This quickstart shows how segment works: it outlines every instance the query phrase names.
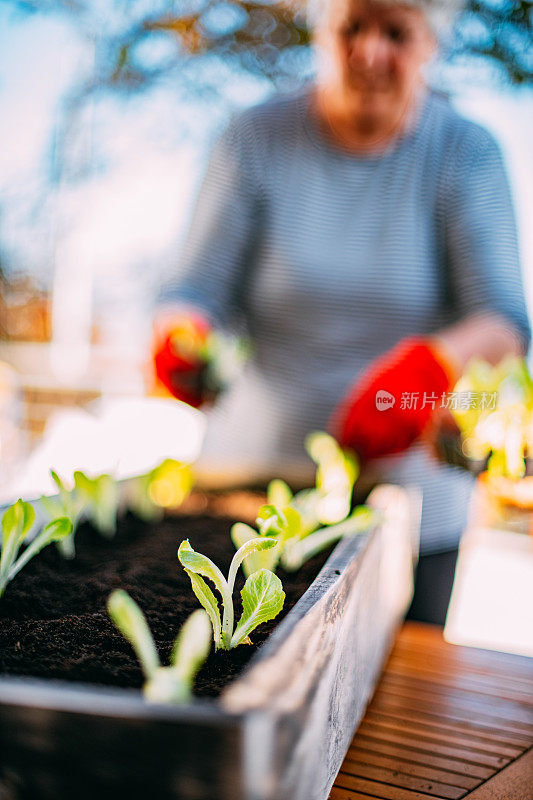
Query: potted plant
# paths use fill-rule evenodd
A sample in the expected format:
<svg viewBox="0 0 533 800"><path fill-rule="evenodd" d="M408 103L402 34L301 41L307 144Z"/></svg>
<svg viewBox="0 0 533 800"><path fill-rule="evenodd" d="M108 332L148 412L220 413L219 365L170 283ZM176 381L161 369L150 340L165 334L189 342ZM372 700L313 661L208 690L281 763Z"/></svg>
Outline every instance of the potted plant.
<svg viewBox="0 0 533 800"><path fill-rule="evenodd" d="M465 468L478 476L473 513L482 517L481 524L525 532L533 530L533 381L525 359L508 356L495 367L477 358L470 363L454 389L450 407L459 430L458 437L441 442L443 456L449 461Z"/></svg>
<svg viewBox="0 0 533 800"><path fill-rule="evenodd" d="M371 695L397 625L409 602L412 587L413 505L406 490L385 485L373 491L367 505L376 512L373 524L362 533L360 517L348 522L335 549L316 553L295 573L283 568L283 551L274 569L285 596L283 611L255 629L233 627L228 641L236 646L212 651L198 670L192 698L190 677L173 647L180 627L199 605L188 574L177 559L178 544L189 538L191 546L181 546L181 563L194 575L190 552L205 553L235 582L236 594L246 586L240 569L227 572L236 556L230 530L242 521L204 515L181 515L143 522L128 515L119 521L114 539L98 536L88 523L80 523L76 536L76 559L66 561L54 547L47 547L12 581L2 601L0 704L0 759L3 788L9 798L150 795L160 798L242 800L321 800L326 797L356 726ZM159 659L149 655L144 678L164 674L163 681L187 673L189 692L178 691L181 703L156 702L139 691L144 679L132 648L108 616L105 606L112 590L126 590L147 618ZM280 483L271 488L271 500L286 494L272 514L259 515L255 539L262 539L264 556L294 539L284 527L292 507L324 541L326 527L311 526L311 511L320 517L315 501L328 493L327 478L321 476L315 497L290 497ZM271 571L248 564L249 578ZM259 554L245 542L239 546L246 558Z"/></svg>

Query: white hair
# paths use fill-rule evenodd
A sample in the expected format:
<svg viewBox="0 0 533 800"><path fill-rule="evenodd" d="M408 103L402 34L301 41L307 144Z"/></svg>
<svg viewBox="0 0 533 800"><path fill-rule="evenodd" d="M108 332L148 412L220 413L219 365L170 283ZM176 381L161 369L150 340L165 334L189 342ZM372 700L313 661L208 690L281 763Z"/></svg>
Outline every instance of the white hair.
<svg viewBox="0 0 533 800"><path fill-rule="evenodd" d="M439 40L443 39L449 34L459 12L464 8L465 0L371 0L372 3L388 5L405 5L422 10L429 26L435 37ZM307 20L310 28L315 29L323 23L334 0L307 0Z"/></svg>

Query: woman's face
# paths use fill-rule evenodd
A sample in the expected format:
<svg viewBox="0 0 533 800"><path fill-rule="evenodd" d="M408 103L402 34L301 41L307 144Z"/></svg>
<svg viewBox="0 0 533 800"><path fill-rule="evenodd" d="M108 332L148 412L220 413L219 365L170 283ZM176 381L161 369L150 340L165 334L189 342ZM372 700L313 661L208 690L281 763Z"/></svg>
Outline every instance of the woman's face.
<svg viewBox="0 0 533 800"><path fill-rule="evenodd" d="M416 7L398 4L374 3L369 0L331 0L325 20L314 37L323 54L319 68L319 81L326 90L323 94L333 116L369 131L389 127L404 115L421 82L420 69L434 51L435 42L422 11Z"/></svg>

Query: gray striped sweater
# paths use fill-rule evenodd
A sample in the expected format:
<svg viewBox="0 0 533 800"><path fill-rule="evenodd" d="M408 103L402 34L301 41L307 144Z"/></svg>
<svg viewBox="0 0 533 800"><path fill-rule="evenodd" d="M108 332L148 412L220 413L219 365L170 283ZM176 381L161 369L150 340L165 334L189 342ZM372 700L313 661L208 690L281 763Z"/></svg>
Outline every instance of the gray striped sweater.
<svg viewBox="0 0 533 800"><path fill-rule="evenodd" d="M309 89L270 101L237 116L217 143L204 180L176 281L164 290L164 302L188 303L205 311L218 326L244 325L253 343L253 357L211 413L203 461L223 469L228 461L246 472L280 475L309 467L302 447L306 432L325 428L334 408L363 368L405 336L432 333L448 322L486 309L505 315L528 343L529 329L523 294L514 219L507 180L496 143L483 128L460 117L443 97L427 92L413 126L379 156L358 156L338 148L325 137L309 106ZM375 462L373 470L381 479L416 484L423 489L422 552L445 550L456 545L464 523L471 478L456 469L435 463L418 443L405 454Z"/></svg>

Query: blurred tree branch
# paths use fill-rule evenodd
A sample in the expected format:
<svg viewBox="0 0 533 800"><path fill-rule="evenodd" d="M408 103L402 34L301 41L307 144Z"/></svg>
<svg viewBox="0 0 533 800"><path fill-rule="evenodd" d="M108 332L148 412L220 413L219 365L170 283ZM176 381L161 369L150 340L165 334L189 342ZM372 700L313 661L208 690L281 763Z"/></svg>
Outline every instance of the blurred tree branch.
<svg viewBox="0 0 533 800"><path fill-rule="evenodd" d="M306 25L304 0L283 0L279 3L268 0L156 0L148 4L140 0L108 0L107 4L95 0L2 0L25 13L54 13L68 16L76 27L99 42L96 79L91 89L106 88L125 90L143 89L161 76L180 68L185 61L211 55L222 56L250 73L263 76L275 83L291 77L299 61L287 57L307 48L311 39ZM533 73L531 61L531 27L532 3L518 0L469 0L455 31L450 53L451 58L468 54L484 57L498 64L512 84L520 84L530 81ZM161 58L147 56L151 44L160 44L164 37L167 46Z"/></svg>

